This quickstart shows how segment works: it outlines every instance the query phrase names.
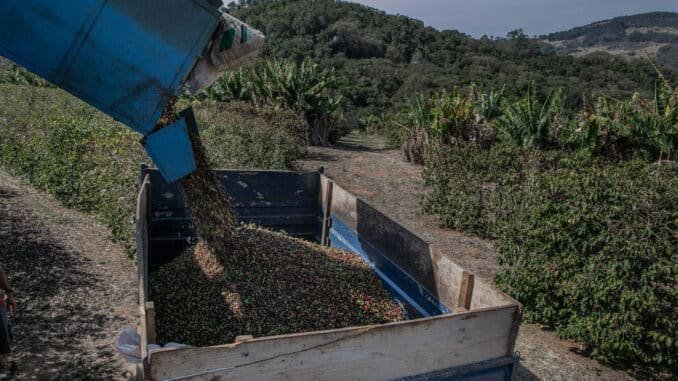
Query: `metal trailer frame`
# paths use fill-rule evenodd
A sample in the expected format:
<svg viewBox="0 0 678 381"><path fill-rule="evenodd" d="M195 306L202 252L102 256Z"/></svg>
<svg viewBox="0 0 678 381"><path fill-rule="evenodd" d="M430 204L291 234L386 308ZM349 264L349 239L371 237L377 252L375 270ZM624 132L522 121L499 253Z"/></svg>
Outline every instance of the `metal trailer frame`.
<svg viewBox="0 0 678 381"><path fill-rule="evenodd" d="M155 309L148 291L148 272L154 265L165 261L185 248L195 235L181 192L176 184L167 184L156 170L142 167L141 184L137 208L137 261L139 273L140 331L142 338L143 377L150 380L285 379L315 379L338 380L349 379L462 380L512 380L518 361L514 348L521 317L521 305L455 264L445 253L444 248L431 245L346 190L319 171L302 173L282 171L216 171L224 190L232 199L240 221L286 231L291 235L355 252L371 266L394 297L404 305L412 319L403 322L249 339L213 347L148 351L148 344L155 343Z"/></svg>

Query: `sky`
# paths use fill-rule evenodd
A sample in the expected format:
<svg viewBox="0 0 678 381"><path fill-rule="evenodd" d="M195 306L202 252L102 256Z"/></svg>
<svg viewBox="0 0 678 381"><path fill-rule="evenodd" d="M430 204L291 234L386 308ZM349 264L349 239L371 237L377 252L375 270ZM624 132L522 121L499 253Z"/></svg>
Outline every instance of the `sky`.
<svg viewBox="0 0 678 381"><path fill-rule="evenodd" d="M349 0L383 10L389 13L405 15L421 20L427 25L439 29L455 29L478 38L485 34L489 36L505 37L509 31L522 28L528 36L546 34L588 24L592 22L619 16L656 11L669 11L678 12L678 0Z"/></svg>

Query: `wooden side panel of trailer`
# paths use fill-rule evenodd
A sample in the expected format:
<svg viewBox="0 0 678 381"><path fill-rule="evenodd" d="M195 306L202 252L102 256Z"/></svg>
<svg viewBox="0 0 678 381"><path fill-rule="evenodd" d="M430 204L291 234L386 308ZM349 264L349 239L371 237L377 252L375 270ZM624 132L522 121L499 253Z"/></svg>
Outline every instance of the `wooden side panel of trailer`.
<svg viewBox="0 0 678 381"><path fill-rule="evenodd" d="M155 312L153 304L148 297L148 249L149 245L148 238L148 206L150 202L150 182L147 176L142 179L141 189L138 195L136 213L136 224L137 262L139 297L139 308L140 324L139 331L141 338L141 354L143 361L144 373L147 373L148 367L148 344L155 343L156 339L155 328Z"/></svg>
<svg viewBox="0 0 678 381"><path fill-rule="evenodd" d="M454 262L446 255L444 247L432 245L335 183L330 187L332 180L324 175L320 175L320 200L331 200L330 210L333 219L339 219L342 224L353 230L358 237L362 246L370 246L377 250L424 287L441 302L456 312L464 311L457 308L459 304L459 292L465 270ZM509 305L520 305L518 302L497 290L484 280L475 278L472 288L470 310ZM333 194L328 197L328 190Z"/></svg>
<svg viewBox="0 0 678 381"><path fill-rule="evenodd" d="M512 355L509 345L516 305L452 315L447 315L388 324L262 338L219 347L195 348L153 352L151 356L150 379L155 380L217 380L240 379L263 380L386 380L427 373Z"/></svg>

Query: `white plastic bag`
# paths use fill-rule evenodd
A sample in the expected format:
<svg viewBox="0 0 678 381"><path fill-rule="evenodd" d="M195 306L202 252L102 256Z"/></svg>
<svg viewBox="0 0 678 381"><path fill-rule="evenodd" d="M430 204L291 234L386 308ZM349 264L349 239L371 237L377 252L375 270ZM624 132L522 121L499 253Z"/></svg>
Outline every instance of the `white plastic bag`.
<svg viewBox="0 0 678 381"><path fill-rule="evenodd" d="M116 348L125 358L127 362L135 364L141 363L141 338L134 328L130 327L126 327L121 333L116 341Z"/></svg>
<svg viewBox="0 0 678 381"><path fill-rule="evenodd" d="M234 70L253 60L258 54L264 44L264 35L259 31L253 28L234 17L228 14L223 14L220 29L215 36L212 41L210 56L212 64L222 71Z"/></svg>
<svg viewBox="0 0 678 381"><path fill-rule="evenodd" d="M264 45L265 38L261 32L253 28L227 13L223 13L221 22L213 36L206 50L206 56L197 62L186 83L186 88L191 94L195 94L207 88L227 71L236 69L254 60Z"/></svg>
<svg viewBox="0 0 678 381"><path fill-rule="evenodd" d="M141 337L133 327L126 327L121 333L116 341L116 348L125 358L127 362L134 364L139 364L142 362L141 351ZM184 348L188 348L191 346L172 342L170 342L163 346L152 344L148 345L149 356L154 352L158 351Z"/></svg>

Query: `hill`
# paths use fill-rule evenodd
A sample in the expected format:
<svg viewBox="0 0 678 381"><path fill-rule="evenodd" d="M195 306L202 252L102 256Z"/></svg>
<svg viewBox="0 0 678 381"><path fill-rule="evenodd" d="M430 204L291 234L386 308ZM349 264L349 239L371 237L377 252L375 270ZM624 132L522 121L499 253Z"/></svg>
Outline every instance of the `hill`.
<svg viewBox="0 0 678 381"><path fill-rule="evenodd" d="M292 59L298 61L307 56L326 67L334 67L344 80L339 91L345 98L345 110L351 124L368 115L388 116L402 109L403 102L420 92L427 93L473 82L489 87L500 88L505 85L508 96L523 95L531 82L535 82L545 91L564 87L567 108L573 109L581 105L583 94L597 94L604 91L614 96L625 97L636 91L651 94L657 74L648 62L624 60L610 55L600 54L580 58L558 55L551 49L545 49L540 41L528 38L520 31L512 32L509 38L497 40L487 38L475 39L456 30L439 31L424 25L421 21L399 15L390 15L376 9L353 3L329 0L247 0L238 5L232 4L231 13L265 32L268 38L264 56Z"/></svg>
<svg viewBox="0 0 678 381"><path fill-rule="evenodd" d="M555 33L542 37L545 42L554 47L556 52L560 54L571 54L577 56L581 56L600 51L628 58L644 57L646 54L657 59L661 63L669 66L678 67L678 13L668 12L653 12L642 14L618 17Z"/></svg>

